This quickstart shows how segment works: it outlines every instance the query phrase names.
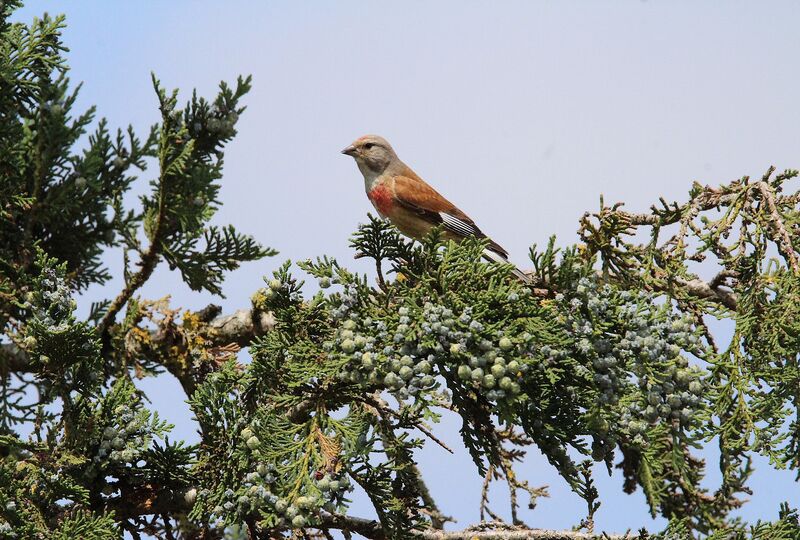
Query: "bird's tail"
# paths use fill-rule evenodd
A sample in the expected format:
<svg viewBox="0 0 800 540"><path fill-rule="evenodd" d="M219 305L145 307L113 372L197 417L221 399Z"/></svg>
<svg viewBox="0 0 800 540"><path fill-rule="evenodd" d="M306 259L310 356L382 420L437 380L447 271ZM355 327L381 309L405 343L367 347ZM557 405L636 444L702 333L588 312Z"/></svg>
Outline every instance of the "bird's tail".
<svg viewBox="0 0 800 540"><path fill-rule="evenodd" d="M506 264L510 263L507 257L487 247L483 252L483 255L487 260ZM518 279L524 283L528 283L530 279L528 275L514 265L512 272Z"/></svg>

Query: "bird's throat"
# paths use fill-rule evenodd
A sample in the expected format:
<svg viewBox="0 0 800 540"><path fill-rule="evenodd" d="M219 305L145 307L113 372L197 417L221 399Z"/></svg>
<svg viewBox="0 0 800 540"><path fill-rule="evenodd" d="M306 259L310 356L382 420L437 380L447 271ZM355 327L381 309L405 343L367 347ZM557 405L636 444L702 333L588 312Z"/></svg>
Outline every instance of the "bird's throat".
<svg viewBox="0 0 800 540"><path fill-rule="evenodd" d="M380 172L376 170L371 169L364 161L357 161L357 165L364 178L364 183L366 192L369 193L376 185L380 176Z"/></svg>

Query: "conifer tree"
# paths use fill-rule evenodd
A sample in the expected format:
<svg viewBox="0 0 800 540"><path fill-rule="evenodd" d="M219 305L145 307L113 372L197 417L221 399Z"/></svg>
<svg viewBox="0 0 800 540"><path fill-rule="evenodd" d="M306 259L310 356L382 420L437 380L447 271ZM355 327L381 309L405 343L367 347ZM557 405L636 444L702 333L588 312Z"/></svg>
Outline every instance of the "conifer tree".
<svg viewBox="0 0 800 540"><path fill-rule="evenodd" d="M225 271L276 253L233 228L208 224L218 206L224 147L235 136L250 78L221 84L216 97L183 100L152 78L161 120L146 133L112 129L91 110L73 110L78 87L71 84L60 34L65 20L46 16L27 24L8 22L19 1L0 1L0 323L0 538L264 538L354 533L369 538L629 538L800 539L798 512L787 504L775 509L775 521L746 524L730 515L745 502L753 455L767 456L775 467L800 471L800 268L797 172L768 170L760 179L743 178L718 187L693 184L684 202L661 201L643 214L605 205L580 219L578 245L531 247L531 284L514 279L509 265L483 263L481 241L445 242L435 230L423 243L410 243L384 222L371 218L352 236L353 255L374 260L377 276L358 275L329 257L278 266L246 308L226 316L214 305L193 313L138 294L157 266L166 263L191 289L219 296ZM414 458L422 445L443 445L435 424L445 414L460 418L462 440L484 482L478 525L445 533L446 511L434 501ZM517 513L521 504L533 507L546 490L529 484L519 461L535 446L587 506L572 532L529 529ZM593 479L594 462L622 469L625 492L645 499L652 515L669 519L667 530L601 536L592 519L601 503ZM169 439L170 429L132 381L166 372L179 380L202 436L199 445ZM124 284L83 319L76 315L76 301L87 288L110 280L101 260L110 251L125 257ZM702 484L707 468L700 449L717 444L722 482L712 490ZM375 507L377 521L353 515L348 508L356 484ZM731 321L734 338L724 344L707 326L711 319ZM507 503L488 500L488 485L505 482L511 496ZM148 180L150 188L135 207L127 206L125 194ZM502 521L494 509L510 504L511 522ZM307 279L317 279L320 292L307 296ZM244 365L236 354L246 347L253 361Z"/></svg>

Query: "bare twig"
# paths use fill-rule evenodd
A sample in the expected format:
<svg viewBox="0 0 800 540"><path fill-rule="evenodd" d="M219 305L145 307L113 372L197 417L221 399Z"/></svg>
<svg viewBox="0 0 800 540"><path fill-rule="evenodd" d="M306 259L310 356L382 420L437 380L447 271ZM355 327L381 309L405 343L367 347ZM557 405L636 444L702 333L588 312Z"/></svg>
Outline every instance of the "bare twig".
<svg viewBox="0 0 800 540"><path fill-rule="evenodd" d="M399 420L403 421L407 420L402 415L392 409L387 402L378 396L372 396L361 401L376 409L380 413L384 415L389 415ZM431 432L429 428L421 421L413 421L412 425L428 437L434 442L451 454L454 454L453 450Z"/></svg>
<svg viewBox="0 0 800 540"><path fill-rule="evenodd" d="M485 514L488 514L494 521L502 521L501 518L492 512L488 505L488 492L494 473L494 466L490 464L487 469L482 486L481 494L480 511L479 517L481 522L485 522Z"/></svg>

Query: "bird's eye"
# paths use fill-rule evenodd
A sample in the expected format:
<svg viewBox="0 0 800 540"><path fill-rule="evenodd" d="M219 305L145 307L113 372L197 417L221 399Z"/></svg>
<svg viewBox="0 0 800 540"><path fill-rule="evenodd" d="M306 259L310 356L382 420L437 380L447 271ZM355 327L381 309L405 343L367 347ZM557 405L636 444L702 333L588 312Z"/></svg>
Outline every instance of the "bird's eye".
<svg viewBox="0 0 800 540"><path fill-rule="evenodd" d="M364 148L368 150L372 148L374 145L374 143L366 143L364 146Z"/></svg>

